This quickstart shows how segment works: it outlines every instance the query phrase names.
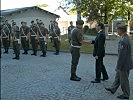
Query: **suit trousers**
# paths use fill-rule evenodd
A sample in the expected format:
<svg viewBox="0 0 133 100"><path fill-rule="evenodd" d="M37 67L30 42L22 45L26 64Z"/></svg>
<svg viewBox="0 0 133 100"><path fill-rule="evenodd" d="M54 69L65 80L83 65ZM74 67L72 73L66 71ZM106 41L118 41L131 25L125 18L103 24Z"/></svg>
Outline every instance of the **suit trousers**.
<svg viewBox="0 0 133 100"><path fill-rule="evenodd" d="M116 91L121 84L121 88L123 92L123 94L124 96L129 97L130 95L129 82L128 78L129 76L129 71L119 71L119 69L116 73L115 80L113 84L110 89L114 92L116 92Z"/></svg>
<svg viewBox="0 0 133 100"><path fill-rule="evenodd" d="M103 79L107 79L108 77L108 75L105 67L103 63L103 57L98 57L100 58L96 59L96 70L95 68L96 72L95 70L96 74L96 79L99 80L100 80L101 76L101 72L103 76Z"/></svg>

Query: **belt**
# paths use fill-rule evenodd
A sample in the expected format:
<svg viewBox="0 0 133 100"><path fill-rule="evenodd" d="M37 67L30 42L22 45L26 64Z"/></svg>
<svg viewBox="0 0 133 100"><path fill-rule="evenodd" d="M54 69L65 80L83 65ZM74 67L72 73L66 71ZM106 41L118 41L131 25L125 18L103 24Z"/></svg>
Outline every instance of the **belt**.
<svg viewBox="0 0 133 100"><path fill-rule="evenodd" d="M35 35L30 35L33 36L37 36Z"/></svg>
<svg viewBox="0 0 133 100"><path fill-rule="evenodd" d="M71 46L77 48L81 48L81 46L75 46L71 44Z"/></svg>
<svg viewBox="0 0 133 100"><path fill-rule="evenodd" d="M23 37L28 37L26 36L20 36Z"/></svg>
<svg viewBox="0 0 133 100"><path fill-rule="evenodd" d="M7 37L1 37L4 38L9 38Z"/></svg>
<svg viewBox="0 0 133 100"><path fill-rule="evenodd" d="M57 38L59 37L55 37L53 38Z"/></svg>

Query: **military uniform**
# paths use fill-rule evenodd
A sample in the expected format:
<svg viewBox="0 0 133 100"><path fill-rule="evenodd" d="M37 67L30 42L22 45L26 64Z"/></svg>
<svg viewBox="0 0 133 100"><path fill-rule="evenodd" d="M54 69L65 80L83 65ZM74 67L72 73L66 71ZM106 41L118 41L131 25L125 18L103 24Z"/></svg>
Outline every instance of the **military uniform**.
<svg viewBox="0 0 133 100"><path fill-rule="evenodd" d="M16 59L19 60L20 50L20 38L19 27L15 25L17 24L14 22L12 29L12 33L11 34L13 41L13 48L15 55L16 56L12 59Z"/></svg>
<svg viewBox="0 0 133 100"><path fill-rule="evenodd" d="M33 52L31 55L37 55L38 42L37 38L38 34L38 29L35 25L35 24L31 26L30 29L30 38Z"/></svg>
<svg viewBox="0 0 133 100"><path fill-rule="evenodd" d="M44 27L40 27L39 34L39 40L40 48L43 54L42 53L41 57L46 57L47 47L47 37L46 37L48 33L48 30Z"/></svg>
<svg viewBox="0 0 133 100"><path fill-rule="evenodd" d="M5 24L4 23L2 30L1 29L2 35L2 41L5 51L4 53L8 53L8 51L10 44L10 38L9 40L10 36L10 32L8 28L7 28Z"/></svg>
<svg viewBox="0 0 133 100"><path fill-rule="evenodd" d="M71 32L75 27L72 25L68 27L68 39L70 46L71 44Z"/></svg>
<svg viewBox="0 0 133 100"><path fill-rule="evenodd" d="M54 46L56 50L56 53L53 54L58 55L59 55L60 47L60 32L61 34L60 29L58 26L54 26L53 30L53 34L52 37L53 35Z"/></svg>
<svg viewBox="0 0 133 100"><path fill-rule="evenodd" d="M29 42L28 35L30 31L30 28L27 26L21 26L20 30L21 40L22 48L24 49L24 53L22 54L28 54L29 46Z"/></svg>
<svg viewBox="0 0 133 100"><path fill-rule="evenodd" d="M80 29L77 27L72 30L71 39L71 51L70 49L72 57L71 66L71 75L70 80L79 81L82 79L76 76L76 71L80 56L80 49L82 44L81 43L82 39L83 41L82 30L83 29ZM78 24L83 25L84 22L81 20L79 20L75 23Z"/></svg>

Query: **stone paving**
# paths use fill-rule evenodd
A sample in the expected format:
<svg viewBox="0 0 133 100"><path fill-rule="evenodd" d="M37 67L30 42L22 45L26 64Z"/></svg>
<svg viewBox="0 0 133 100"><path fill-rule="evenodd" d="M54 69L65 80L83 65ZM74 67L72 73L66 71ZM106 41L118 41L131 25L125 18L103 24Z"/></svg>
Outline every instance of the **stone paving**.
<svg viewBox="0 0 133 100"><path fill-rule="evenodd" d="M113 95L105 90L104 88L110 86L114 80L115 72L115 67L117 59L117 56L114 56L108 55L104 58L104 62L108 72L109 76L109 80L105 82L101 82L100 84L91 84L93 83L89 82L95 78L95 59L93 58L91 54L81 54L80 60L77 72L78 74L82 79L80 82L76 82L72 81L69 80L70 74L70 67L71 57L70 53L62 53L58 56L53 55L53 52L48 52L47 57L45 58L41 58L40 55L40 51L38 52L38 56L31 56L31 50L28 55L24 55L20 54L21 58L20 60L12 60L12 57L14 57L12 48L11 50L10 48L10 53L8 54L2 54L1 67L1 100L120 100L116 98L118 94L119 96L122 92L120 88L119 88L117 92ZM130 85L131 95L130 100L133 100L133 70L132 72L131 70L129 80L130 78Z"/></svg>

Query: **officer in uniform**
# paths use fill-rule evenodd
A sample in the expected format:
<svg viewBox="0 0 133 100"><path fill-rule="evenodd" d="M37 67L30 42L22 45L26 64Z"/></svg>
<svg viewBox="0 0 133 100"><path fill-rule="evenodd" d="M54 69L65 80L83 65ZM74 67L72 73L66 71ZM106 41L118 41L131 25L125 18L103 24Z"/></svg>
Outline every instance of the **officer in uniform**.
<svg viewBox="0 0 133 100"><path fill-rule="evenodd" d="M6 52L3 52L8 54L8 50L10 45L10 31L5 23L3 21L2 30L2 41L5 51Z"/></svg>
<svg viewBox="0 0 133 100"><path fill-rule="evenodd" d="M122 99L129 99L130 95L130 92L129 79L128 79L130 71L131 70L133 69L133 63L132 54L131 45L131 41L128 35L127 34L127 26L123 24L119 24L117 29L118 35L120 35L121 36L118 47L118 58L117 62L116 69L115 68L116 72L115 81L113 83L111 87L107 88L105 88L106 90L111 92L113 94L116 92L120 85L121 87L121 88L123 92L123 94L118 96L117 97L117 98Z"/></svg>
<svg viewBox="0 0 133 100"><path fill-rule="evenodd" d="M60 47L60 32L61 34L60 29L58 26L58 23L56 22L54 22L53 32L53 36L54 46L56 50L57 51L53 54L58 55L59 55Z"/></svg>
<svg viewBox="0 0 133 100"><path fill-rule="evenodd" d="M71 66L71 75L70 80L75 81L79 81L82 79L76 75L76 71L80 56L80 49L83 41L82 30L84 22L83 20L77 20L76 23L76 28L73 29L71 35L71 53L72 57Z"/></svg>
<svg viewBox="0 0 133 100"><path fill-rule="evenodd" d="M71 20L70 25L68 28L68 39L70 46L71 44L71 31L76 27L73 26L73 22Z"/></svg>
<svg viewBox="0 0 133 100"><path fill-rule="evenodd" d="M42 53L41 57L46 57L47 47L48 35L48 31L45 27L43 23L40 23L40 27L38 32L39 34L39 42L41 50L43 54Z"/></svg>
<svg viewBox="0 0 133 100"><path fill-rule="evenodd" d="M19 28L14 21L13 23L11 36L13 41L13 48L15 55L15 57L13 59L19 60L20 50L20 37Z"/></svg>
<svg viewBox="0 0 133 100"><path fill-rule="evenodd" d="M38 44L38 29L35 23L33 22L35 21L31 21L31 25L32 24L30 28L30 38L31 42L30 40L32 47L33 53L30 55L34 55L37 56L37 52Z"/></svg>
<svg viewBox="0 0 133 100"><path fill-rule="evenodd" d="M20 29L21 41L22 47L24 50L23 54L28 54L29 46L29 35L30 29L27 25L26 27L26 22L21 22L22 25Z"/></svg>

